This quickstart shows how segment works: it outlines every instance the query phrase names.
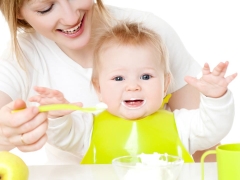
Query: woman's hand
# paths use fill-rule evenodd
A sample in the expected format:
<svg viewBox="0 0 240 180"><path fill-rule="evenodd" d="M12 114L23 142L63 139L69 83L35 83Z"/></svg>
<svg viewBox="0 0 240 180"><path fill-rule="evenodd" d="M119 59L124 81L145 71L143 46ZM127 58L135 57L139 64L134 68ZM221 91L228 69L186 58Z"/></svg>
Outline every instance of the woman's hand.
<svg viewBox="0 0 240 180"><path fill-rule="evenodd" d="M8 149L5 147L12 147L7 150L9 150L13 148L16 147L21 151L25 152L38 150L42 148L45 143L46 143L47 139L46 133L48 125L47 120L47 113L39 113L38 108L36 107L32 107L26 108L26 105L24 101L19 99L20 100L13 101L8 104L4 106L0 109L0 139L1 137L0 143L4 151ZM19 109L25 109L18 112L12 113L12 111Z"/></svg>

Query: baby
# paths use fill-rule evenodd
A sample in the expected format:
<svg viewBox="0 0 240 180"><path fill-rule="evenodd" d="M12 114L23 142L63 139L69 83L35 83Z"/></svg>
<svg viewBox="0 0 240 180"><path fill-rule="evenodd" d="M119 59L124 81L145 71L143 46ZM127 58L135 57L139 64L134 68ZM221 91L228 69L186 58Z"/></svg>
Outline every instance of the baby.
<svg viewBox="0 0 240 180"><path fill-rule="evenodd" d="M61 149L69 151L80 158L82 164L97 163L101 164L110 163L116 157L125 155L157 152L180 156L186 162L193 162L192 155L195 151L209 148L219 143L223 137L227 135L232 126L234 118L234 99L227 85L238 75L236 73L225 77L226 71L228 66L228 62L220 62L211 72L209 66L206 62L202 70L202 77L198 79L190 76L186 77L185 81L199 90L201 94L201 101L198 109L192 110L181 109L171 112L166 110L163 104L164 98L167 103L167 91L172 81L167 50L160 37L155 33L139 24L127 22L119 22L117 25L103 32L96 45L93 68L92 78L92 82L100 101L108 105L107 110L97 114L66 111L55 111L49 112L48 142L53 145ZM30 98L30 101L42 104L50 104L69 103L61 92L43 87L35 87L35 90L40 94ZM75 117L75 113L81 113L81 119ZM81 106L81 102L76 104Z"/></svg>

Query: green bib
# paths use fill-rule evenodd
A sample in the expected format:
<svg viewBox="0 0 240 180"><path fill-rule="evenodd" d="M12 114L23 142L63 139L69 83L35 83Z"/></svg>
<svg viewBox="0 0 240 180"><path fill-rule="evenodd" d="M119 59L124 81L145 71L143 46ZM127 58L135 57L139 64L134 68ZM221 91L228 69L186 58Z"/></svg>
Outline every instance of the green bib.
<svg viewBox="0 0 240 180"><path fill-rule="evenodd" d="M155 113L142 119L136 120L126 120L122 118L112 115L106 111L99 114L95 117L94 122L92 136L89 148L81 163L82 164L111 164L113 159L120 156L131 155L137 155L143 153L150 154L156 152L163 154L166 153L173 155L180 156L186 162L194 162L192 157L185 148L182 143L178 135L173 113L165 110L160 110Z"/></svg>

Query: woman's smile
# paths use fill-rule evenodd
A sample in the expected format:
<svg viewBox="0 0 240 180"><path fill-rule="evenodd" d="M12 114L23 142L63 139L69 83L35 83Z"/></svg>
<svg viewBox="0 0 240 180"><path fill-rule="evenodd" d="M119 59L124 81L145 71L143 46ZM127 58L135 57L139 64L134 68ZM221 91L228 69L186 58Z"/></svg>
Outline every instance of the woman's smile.
<svg viewBox="0 0 240 180"><path fill-rule="evenodd" d="M82 19L75 27L68 29L62 30L64 29L58 29L56 30L62 33L66 36L69 37L74 38L80 35L83 31L83 23L84 25L85 14Z"/></svg>

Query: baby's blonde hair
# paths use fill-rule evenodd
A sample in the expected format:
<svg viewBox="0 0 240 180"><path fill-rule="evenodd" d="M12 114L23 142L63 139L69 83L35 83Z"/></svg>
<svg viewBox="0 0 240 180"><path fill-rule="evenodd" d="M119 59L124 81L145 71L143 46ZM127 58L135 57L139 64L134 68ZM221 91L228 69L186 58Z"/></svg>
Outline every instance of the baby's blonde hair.
<svg viewBox="0 0 240 180"><path fill-rule="evenodd" d="M22 19L18 19L19 14L20 16L20 11L25 1L33 1L31 0L0 0L0 10L2 13L8 25L10 31L11 43L13 51L13 52L21 66L22 65L24 57L24 56L19 45L17 38L17 34L19 31L23 31L28 32L34 30L30 24L24 20ZM107 11L102 2L102 0L97 0L97 5L96 7L101 16L99 18L105 19L105 20L109 18L108 12Z"/></svg>
<svg viewBox="0 0 240 180"><path fill-rule="evenodd" d="M168 53L166 48L163 42L158 34L153 31L149 29L144 27L141 23L135 23L123 21L118 21L116 25L112 27L106 28L108 30L105 30L99 38L95 46L93 65L92 80L93 85L97 90L99 87L99 74L101 66L100 65L100 55L103 49L102 50L103 45L109 44L110 46L108 47L111 47L111 43L114 43L120 45L130 45L137 46L148 45L155 49L156 55L158 58L160 63L159 64L164 72L165 75L171 77L170 67L168 57Z"/></svg>

